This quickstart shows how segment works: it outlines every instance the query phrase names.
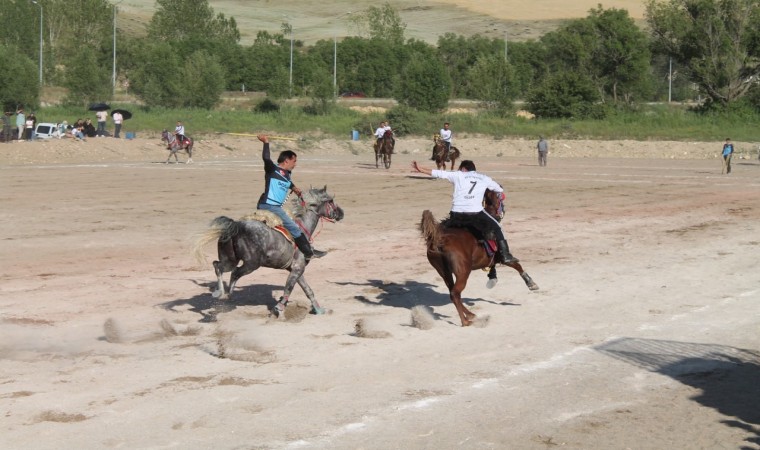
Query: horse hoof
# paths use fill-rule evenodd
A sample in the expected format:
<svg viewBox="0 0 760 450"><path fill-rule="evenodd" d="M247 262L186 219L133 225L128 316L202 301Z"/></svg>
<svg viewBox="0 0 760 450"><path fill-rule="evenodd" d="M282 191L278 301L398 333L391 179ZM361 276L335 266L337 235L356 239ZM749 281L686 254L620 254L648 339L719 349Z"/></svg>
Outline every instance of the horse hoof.
<svg viewBox="0 0 760 450"><path fill-rule="evenodd" d="M535 290L539 290L539 286L535 284L531 284L533 285L528 286L530 290L535 291Z"/></svg>
<svg viewBox="0 0 760 450"><path fill-rule="evenodd" d="M214 298L218 298L222 297L222 292L220 290L216 290L212 292L212 297Z"/></svg>
<svg viewBox="0 0 760 450"><path fill-rule="evenodd" d="M322 315L326 314L326 309L321 307L312 307L311 314L318 315Z"/></svg>
<svg viewBox="0 0 760 450"><path fill-rule="evenodd" d="M491 289L495 287L498 281L498 279L496 278L492 278L488 280L486 285L487 289Z"/></svg>

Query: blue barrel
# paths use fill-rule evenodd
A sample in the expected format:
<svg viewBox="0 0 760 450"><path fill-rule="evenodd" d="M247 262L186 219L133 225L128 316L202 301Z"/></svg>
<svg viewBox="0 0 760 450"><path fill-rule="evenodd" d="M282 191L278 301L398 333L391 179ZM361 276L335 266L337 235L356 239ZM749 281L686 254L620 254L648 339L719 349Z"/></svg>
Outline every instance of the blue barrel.
<svg viewBox="0 0 760 450"><path fill-rule="evenodd" d="M359 131L357 130L352 130L352 140L357 141L359 140Z"/></svg>

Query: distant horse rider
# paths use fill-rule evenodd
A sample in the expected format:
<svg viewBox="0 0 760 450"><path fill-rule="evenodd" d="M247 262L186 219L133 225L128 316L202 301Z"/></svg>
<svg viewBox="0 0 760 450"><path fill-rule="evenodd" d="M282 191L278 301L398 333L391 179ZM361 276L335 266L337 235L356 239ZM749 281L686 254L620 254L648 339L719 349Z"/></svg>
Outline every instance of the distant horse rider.
<svg viewBox="0 0 760 450"><path fill-rule="evenodd" d="M384 128L385 132L390 132L391 140L393 147L391 150L391 153L395 153L394 148L395 150L395 134L392 129L388 121L384 121Z"/></svg>
<svg viewBox="0 0 760 450"><path fill-rule="evenodd" d="M282 207L290 190L300 197L303 193L291 180L291 174L297 163L297 154L289 149L280 153L276 164L271 160L270 155L269 141L267 136L262 134L256 137L263 143L262 156L265 172L265 189L258 201L257 209L269 211L278 216L282 221L284 226L293 237L298 248L304 255L307 261L325 256L327 252L317 250L312 248L308 238L301 229Z"/></svg>
<svg viewBox="0 0 760 450"><path fill-rule="evenodd" d="M378 127L375 132L376 142L374 147L379 148L380 145L386 130L384 121L381 121Z"/></svg>
<svg viewBox="0 0 760 450"><path fill-rule="evenodd" d="M488 176L477 172L475 165L472 160L463 160L460 164L458 171L451 171L428 169L418 166L416 161L411 162L413 169L417 172L427 174L435 178L444 178L454 185L450 218L461 224L469 225L480 231L487 238L493 237L496 241L501 257L500 263L505 264L520 262L517 258L511 255L506 239L498 222L484 210L482 202L486 189L500 193L504 192L502 187Z"/></svg>
<svg viewBox="0 0 760 450"><path fill-rule="evenodd" d="M449 127L451 125L447 122L443 124L443 128L439 132L440 139L445 148L445 152L443 160L448 162L450 161L449 154L451 148L452 132ZM434 146L432 158L431 156L431 160L436 161L436 150Z"/></svg>
<svg viewBox="0 0 760 450"><path fill-rule="evenodd" d="M181 121L177 121L177 124L174 131L174 134L177 139L177 140L182 147L184 145L185 135L185 129Z"/></svg>

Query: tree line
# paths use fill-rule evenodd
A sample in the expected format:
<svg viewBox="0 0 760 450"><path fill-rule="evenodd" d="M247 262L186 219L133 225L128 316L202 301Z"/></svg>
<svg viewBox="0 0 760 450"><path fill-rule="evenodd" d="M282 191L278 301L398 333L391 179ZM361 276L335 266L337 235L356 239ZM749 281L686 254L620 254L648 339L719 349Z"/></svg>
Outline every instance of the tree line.
<svg viewBox="0 0 760 450"><path fill-rule="evenodd" d="M259 30L252 45L241 45L236 19L214 11L206 0L156 0L156 9L143 36L128 35L114 28L115 6L105 0L4 0L0 15L0 101L6 109L39 104L40 86L38 60L42 43L42 84L67 88L66 104L81 105L113 98L113 66L118 68L117 81L129 83L129 90L148 106L213 109L225 90L263 91L271 102L290 97L312 98L311 110L324 114L333 106L336 95L345 91L360 91L371 97L395 98L401 105L427 112L441 111L451 98L475 99L497 114L512 111L515 100L524 100L526 109L539 117L602 118L613 108L628 108L650 101L702 99L700 107L706 110L760 105L760 90L757 83L760 67L760 0L649 0L646 6L646 30L639 27L624 9L594 7L585 18L570 20L537 40L506 43L503 39L443 33L435 45L405 37L406 25L391 4L372 6L350 18L362 31L342 40L320 40L310 46L292 37L292 24L282 23L279 32ZM114 41L119 64L114 66Z"/></svg>

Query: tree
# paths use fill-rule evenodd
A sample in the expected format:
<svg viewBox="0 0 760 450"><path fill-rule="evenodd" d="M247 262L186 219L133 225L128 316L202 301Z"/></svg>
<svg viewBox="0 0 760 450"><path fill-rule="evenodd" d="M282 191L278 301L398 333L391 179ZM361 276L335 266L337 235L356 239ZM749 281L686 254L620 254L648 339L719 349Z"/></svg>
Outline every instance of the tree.
<svg viewBox="0 0 760 450"><path fill-rule="evenodd" d="M158 42L151 45L146 43L143 51L139 56L139 62L131 72L131 85L133 93L149 106L178 107L181 103L184 93L181 80L181 69L182 65L179 57L170 44L163 42Z"/></svg>
<svg viewBox="0 0 760 450"><path fill-rule="evenodd" d="M604 107L599 101L599 93L591 80L586 76L573 72L560 72L549 76L529 93L527 100L528 110L539 118L566 118L570 119L599 118L604 117Z"/></svg>
<svg viewBox="0 0 760 450"><path fill-rule="evenodd" d="M108 71L98 65L95 54L86 47L82 47L69 60L66 70L64 80L64 87L68 88L68 93L62 102L68 105L74 105L85 106L89 103L110 100L112 96L112 87Z"/></svg>
<svg viewBox="0 0 760 450"><path fill-rule="evenodd" d="M240 36L234 18L226 19L223 13L214 17L214 11L207 0L156 0L156 10L148 26L148 34L150 38L168 41L179 41L197 38L208 41L233 42L239 42Z"/></svg>
<svg viewBox="0 0 760 450"><path fill-rule="evenodd" d="M546 47L550 71L571 71L582 75L593 82L598 90L602 101L608 96L615 102L646 96L649 85L650 54L646 35L638 28L625 10L613 9L606 10L601 7L591 10L587 18L572 21L563 27L542 37L541 41Z"/></svg>
<svg viewBox="0 0 760 450"><path fill-rule="evenodd" d="M760 72L760 0L672 0L662 1L650 0L646 7L646 19L650 28L655 50L659 53L670 56L680 65L688 68L692 80L708 98L709 103L725 107L743 97L749 91Z"/></svg>
<svg viewBox="0 0 760 450"><path fill-rule="evenodd" d="M404 44L405 39L404 34L407 25L401 19L398 11L387 2L380 7L370 6L363 14L359 16L359 23L368 30L369 39L375 39L384 41L393 46L399 46Z"/></svg>
<svg viewBox="0 0 760 450"><path fill-rule="evenodd" d="M492 55L479 58L468 74L468 81L471 85L470 90L476 99L480 100L486 107L504 112L510 109L518 93L514 68L506 61L502 55Z"/></svg>
<svg viewBox="0 0 760 450"><path fill-rule="evenodd" d="M185 62L181 75L183 87L180 106L186 107L210 109L218 104L225 87L224 82L224 70L219 62L217 57L202 50L191 55Z"/></svg>
<svg viewBox="0 0 760 450"><path fill-rule="evenodd" d="M503 59L504 51L504 40L486 38L479 35L467 37L448 32L439 37L437 44L438 57L444 62L445 69L452 81L452 96L457 97L470 97L474 94L470 89L474 86L468 80L470 70L479 58L500 55Z"/></svg>
<svg viewBox="0 0 760 450"><path fill-rule="evenodd" d="M0 104L4 109L0 113L7 111L15 111L19 107L35 107L39 102L38 68L33 61L18 51L15 46L0 45L0 80L4 80L0 84Z"/></svg>
<svg viewBox="0 0 760 450"><path fill-rule="evenodd" d="M433 54L415 53L410 58L402 72L394 98L401 104L427 112L438 112L447 106L451 89L451 81L442 62Z"/></svg>

